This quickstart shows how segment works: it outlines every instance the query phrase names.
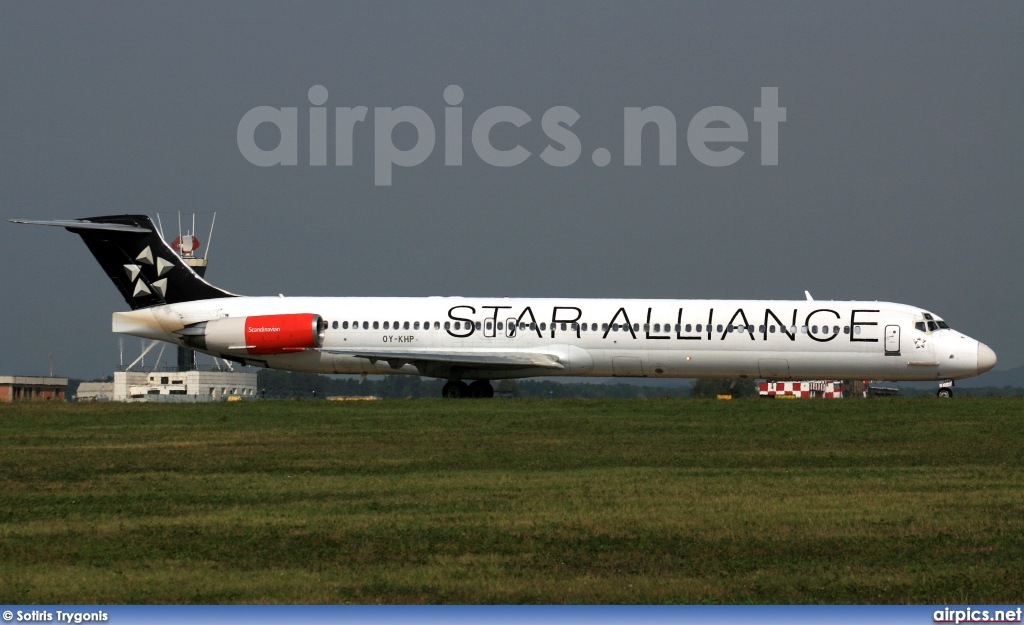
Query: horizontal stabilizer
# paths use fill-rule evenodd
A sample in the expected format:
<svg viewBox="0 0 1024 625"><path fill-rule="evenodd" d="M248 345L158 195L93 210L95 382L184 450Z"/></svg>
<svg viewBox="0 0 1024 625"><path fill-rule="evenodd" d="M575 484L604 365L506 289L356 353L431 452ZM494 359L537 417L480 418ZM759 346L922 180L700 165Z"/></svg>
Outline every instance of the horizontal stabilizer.
<svg viewBox="0 0 1024 625"><path fill-rule="evenodd" d="M146 234L152 232L149 229L125 224L105 223L98 223L81 220L32 220L8 219L9 222L18 224L52 226L62 227L70 229L87 230L99 230L136 233Z"/></svg>

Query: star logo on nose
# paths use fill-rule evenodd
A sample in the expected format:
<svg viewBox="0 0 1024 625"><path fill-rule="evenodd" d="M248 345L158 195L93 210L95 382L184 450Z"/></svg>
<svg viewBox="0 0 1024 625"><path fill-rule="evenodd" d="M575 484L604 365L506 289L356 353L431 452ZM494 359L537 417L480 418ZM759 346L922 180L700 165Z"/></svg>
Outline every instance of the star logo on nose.
<svg viewBox="0 0 1024 625"><path fill-rule="evenodd" d="M918 349L922 349L926 346L927 342L927 340L919 337L920 338L915 338L915 348Z"/></svg>

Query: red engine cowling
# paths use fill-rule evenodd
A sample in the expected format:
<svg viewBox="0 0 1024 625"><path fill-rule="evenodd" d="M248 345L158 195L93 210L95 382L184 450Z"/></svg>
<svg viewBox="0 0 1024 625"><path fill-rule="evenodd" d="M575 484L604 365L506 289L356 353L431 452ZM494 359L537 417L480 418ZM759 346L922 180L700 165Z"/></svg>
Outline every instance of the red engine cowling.
<svg viewBox="0 0 1024 625"><path fill-rule="evenodd" d="M285 314L247 317L245 327L246 344L249 354L276 354L322 347L326 325L319 315L311 314Z"/></svg>
<svg viewBox="0 0 1024 625"><path fill-rule="evenodd" d="M230 317L205 322L200 336L194 336L186 342L199 348L214 351L232 351L244 349L250 355L284 354L322 346L327 325L319 315L302 313L240 317Z"/></svg>

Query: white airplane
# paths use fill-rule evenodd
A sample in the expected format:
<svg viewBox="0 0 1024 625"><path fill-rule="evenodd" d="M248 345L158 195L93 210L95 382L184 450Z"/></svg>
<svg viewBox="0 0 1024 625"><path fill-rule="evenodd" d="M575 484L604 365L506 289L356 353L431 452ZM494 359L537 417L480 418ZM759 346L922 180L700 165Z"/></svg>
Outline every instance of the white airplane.
<svg viewBox="0 0 1024 625"><path fill-rule="evenodd" d="M305 372L356 374L410 374L445 379L444 397L492 397L490 380L545 376L609 376L671 378L863 379L944 381L938 395L952 397L951 381L979 375L996 365L996 354L989 347L950 328L941 318L917 307L894 303L855 301L775 300L665 300L476 298L264 297L237 296L205 282L167 245L148 216L122 215L55 221L10 220L17 223L59 226L80 235L133 310L113 313L113 332L172 343L246 365Z"/></svg>

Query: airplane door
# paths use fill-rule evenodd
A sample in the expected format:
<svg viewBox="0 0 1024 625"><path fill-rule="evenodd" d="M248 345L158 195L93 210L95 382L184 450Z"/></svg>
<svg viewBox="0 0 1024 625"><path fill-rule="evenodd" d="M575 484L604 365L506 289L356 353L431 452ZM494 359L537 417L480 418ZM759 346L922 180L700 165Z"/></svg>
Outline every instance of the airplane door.
<svg viewBox="0 0 1024 625"><path fill-rule="evenodd" d="M514 338L516 335L517 318L507 318L505 326L505 334L507 338Z"/></svg>
<svg viewBox="0 0 1024 625"><path fill-rule="evenodd" d="M496 326L494 318L488 318L484 320L483 332L485 338L494 338L496 335Z"/></svg>
<svg viewBox="0 0 1024 625"><path fill-rule="evenodd" d="M629 377L639 377L644 376L642 364L640 358L619 356L615 356L612 360L614 376Z"/></svg>
<svg viewBox="0 0 1024 625"><path fill-rule="evenodd" d="M761 359L758 361L760 377L771 380L774 379L791 379L791 374L789 368L788 360L784 359Z"/></svg>
<svg viewBox="0 0 1024 625"><path fill-rule="evenodd" d="M885 327L884 344L886 355L900 355L900 327L897 325L888 325Z"/></svg>

